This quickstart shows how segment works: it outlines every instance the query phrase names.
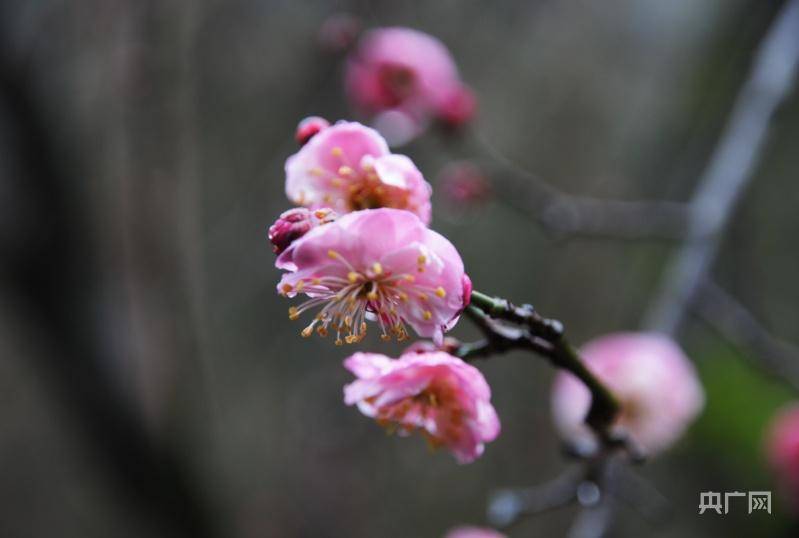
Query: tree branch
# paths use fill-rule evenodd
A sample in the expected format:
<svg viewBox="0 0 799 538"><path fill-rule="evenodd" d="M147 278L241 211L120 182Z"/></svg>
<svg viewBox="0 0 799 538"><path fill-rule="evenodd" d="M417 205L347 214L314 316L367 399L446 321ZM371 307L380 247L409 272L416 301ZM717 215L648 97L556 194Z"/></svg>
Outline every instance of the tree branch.
<svg viewBox="0 0 799 538"><path fill-rule="evenodd" d="M483 155L496 165L497 169L492 175L496 180L494 188L506 206L519 211L526 217L532 216L545 230L557 236L580 235L628 240L649 239L662 239L671 240L685 238L687 231L688 206L684 203L663 201L631 201L611 200L570 195L549 184L536 174L520 167L499 151L480 132L472 131L472 144L478 153Z"/></svg>
<svg viewBox="0 0 799 538"><path fill-rule="evenodd" d="M740 349L778 379L786 383L794 390L799 391L799 348L770 334L745 307L726 291L716 284L706 280L702 285L692 305L692 309L724 338Z"/></svg>
<svg viewBox="0 0 799 538"><path fill-rule="evenodd" d="M770 121L777 108L791 90L799 62L799 0L790 0L780 11L759 48L748 79L739 93L727 125L703 174L690 204L688 236L668 267L662 288L646 319L649 328L672 334L678 330L695 293L709 271L718 252L723 234L742 195L752 178L768 133Z"/></svg>
<svg viewBox="0 0 799 538"><path fill-rule="evenodd" d="M485 342L473 344L459 350L455 353L466 359L498 352L504 352L514 349L524 349L548 358L554 366L569 372L582 381L591 392L592 403L584 422L595 431L603 445L610 447L628 444L626 440L611 432L610 428L619 410L619 404L611 392L586 368L576 351L564 336L563 325L559 321L545 318L537 313L531 305L515 306L506 299L494 298L473 290L471 298L473 308L468 309L468 315L476 322L486 336ZM518 325L522 329L499 324L497 319Z"/></svg>

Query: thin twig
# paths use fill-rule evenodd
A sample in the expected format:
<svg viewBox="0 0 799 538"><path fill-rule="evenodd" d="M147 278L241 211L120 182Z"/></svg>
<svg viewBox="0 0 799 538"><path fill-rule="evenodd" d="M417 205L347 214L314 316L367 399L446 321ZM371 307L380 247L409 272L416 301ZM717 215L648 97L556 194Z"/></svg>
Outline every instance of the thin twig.
<svg viewBox="0 0 799 538"><path fill-rule="evenodd" d="M758 322L755 316L726 291L713 282L704 281L692 305L692 309L727 340L740 349L778 379L786 383L794 390L799 391L799 347L773 336Z"/></svg>
<svg viewBox="0 0 799 538"><path fill-rule="evenodd" d="M518 210L526 217L532 216L546 231L558 236L579 235L627 240L646 239L680 239L686 237L688 209L687 204L677 202L637 200L633 201L612 200L571 195L560 190L548 183L536 174L519 166L493 146L487 138L477 131L472 131L471 141L476 151L494 164L496 170L490 170L492 177L495 181L494 190L508 207Z"/></svg>
<svg viewBox="0 0 799 538"><path fill-rule="evenodd" d="M647 317L646 327L671 334L678 330L694 295L709 271L718 252L723 234L745 189L752 178L768 133L768 128L775 111L791 90L799 62L799 0L790 0L780 11L759 48L748 79L740 91L725 130L700 180L695 194L691 200L688 237L668 267L662 288Z"/></svg>

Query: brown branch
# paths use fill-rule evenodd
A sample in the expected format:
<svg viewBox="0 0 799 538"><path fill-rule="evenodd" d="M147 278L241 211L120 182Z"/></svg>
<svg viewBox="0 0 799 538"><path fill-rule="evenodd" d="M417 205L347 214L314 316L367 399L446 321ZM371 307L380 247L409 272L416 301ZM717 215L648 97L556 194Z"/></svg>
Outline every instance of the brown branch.
<svg viewBox="0 0 799 538"><path fill-rule="evenodd" d="M558 237L577 235L626 240L651 239L675 240L685 238L687 231L688 204L677 202L637 200L632 201L612 200L571 195L556 188L534 173L519 166L493 146L480 132L472 131L471 141L475 151L494 164L494 169L491 174L494 181L494 190L503 203L528 218L532 217L543 229Z"/></svg>
<svg viewBox="0 0 799 538"><path fill-rule="evenodd" d="M516 306L505 299L494 298L473 290L471 298L472 304L466 312L485 334L485 339L475 344L464 344L455 353L465 360L518 349L530 351L547 358L556 367L569 372L582 381L591 392L592 404L584 421L597 435L603 446L608 448L625 447L635 458L640 457L640 451L632 447L626 437L611 431L611 426L619 411L619 404L608 388L587 369L574 348L565 337L562 323L539 315L531 305ZM514 327L501 322L513 323Z"/></svg>

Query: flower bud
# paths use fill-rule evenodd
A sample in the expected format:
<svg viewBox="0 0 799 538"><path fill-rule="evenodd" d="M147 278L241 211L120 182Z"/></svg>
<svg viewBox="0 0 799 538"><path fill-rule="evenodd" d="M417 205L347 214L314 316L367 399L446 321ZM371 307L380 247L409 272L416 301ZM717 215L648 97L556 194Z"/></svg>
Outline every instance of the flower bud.
<svg viewBox="0 0 799 538"><path fill-rule="evenodd" d="M295 139L300 146L304 146L313 136L330 126L330 123L324 118L316 116L309 116L299 122L295 134Z"/></svg>
<svg viewBox="0 0 799 538"><path fill-rule="evenodd" d="M281 254L296 240L304 235L313 228L317 226L334 220L336 216L334 212L328 209L310 210L306 208L294 208L281 214L275 223L269 227L268 233L268 237L273 246L274 254Z"/></svg>
<svg viewBox="0 0 799 538"><path fill-rule="evenodd" d="M445 126L451 128L459 128L472 119L476 111L477 103L474 93L466 86L461 86L448 95L438 109L438 120Z"/></svg>

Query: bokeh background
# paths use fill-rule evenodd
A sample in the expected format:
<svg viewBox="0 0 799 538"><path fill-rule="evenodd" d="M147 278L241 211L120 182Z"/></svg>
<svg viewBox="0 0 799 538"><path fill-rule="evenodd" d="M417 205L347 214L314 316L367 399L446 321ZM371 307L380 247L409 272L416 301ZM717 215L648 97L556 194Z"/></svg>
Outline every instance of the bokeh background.
<svg viewBox="0 0 799 538"><path fill-rule="evenodd" d="M516 353L482 362L504 430L477 463L459 467L446 452L431 454L419 438L394 438L342 402L342 386L351 379L340 364L348 350L319 339L300 339L301 324L287 320L288 302L273 292L278 278L265 231L288 203L283 193L283 161L295 151L294 128L302 117L353 118L341 87L342 57L319 48L319 25L334 13L353 13L365 26L406 25L431 33L446 43L479 99L479 116L471 128L509 159L566 193L619 200L688 200L723 126L756 48L783 2L767 0L620 0L376 2L53 0L5 1L0 8L0 54L3 86L0 125L0 536L435 537L458 523L485 523L486 499L496 488L540 484L567 467L549 419L550 366L538 358ZM564 321L577 344L605 332L639 328L675 245L670 241L551 236L525 213L496 199L469 211L452 211L434 194L434 226L458 246L477 289L522 301ZM679 339L699 368L708 398L705 413L676 448L636 470L673 503L672 516L654 525L621 503L612 536L790 536L797 529L776 497L774 515L748 514L742 506L724 517L697 514L699 491L775 490L760 448L763 431L775 408L797 396L758 366L759 356L732 346L700 320L691 317ZM762 161L733 218L713 275L773 333L791 341L797 328L799 204L799 98L791 94L777 113ZM431 182L449 161L474 157L470 143L432 131L403 148ZM510 536L563 536L578 508L572 507L526 519ZM464 340L476 334L463 322L453 333ZM362 345L393 352L398 349L373 339Z"/></svg>

